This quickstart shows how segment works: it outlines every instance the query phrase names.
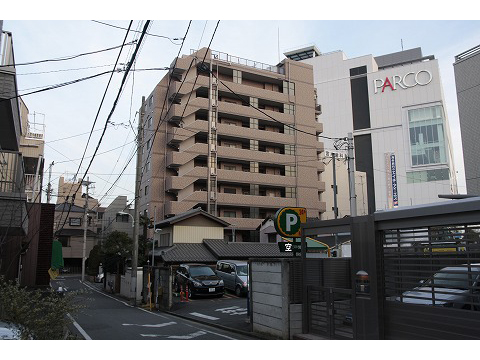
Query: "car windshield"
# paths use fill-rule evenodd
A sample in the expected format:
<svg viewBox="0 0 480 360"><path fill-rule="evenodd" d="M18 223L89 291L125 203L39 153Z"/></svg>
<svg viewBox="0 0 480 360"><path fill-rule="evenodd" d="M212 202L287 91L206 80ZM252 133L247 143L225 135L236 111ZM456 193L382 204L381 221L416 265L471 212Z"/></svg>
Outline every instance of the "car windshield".
<svg viewBox="0 0 480 360"><path fill-rule="evenodd" d="M247 276L248 274L248 266L246 265L237 265L236 270L237 268L237 274L240 276Z"/></svg>
<svg viewBox="0 0 480 360"><path fill-rule="evenodd" d="M191 267L190 270L190 275L193 276L204 276L215 275L214 271L209 267L207 266L200 266L196 267Z"/></svg>
<svg viewBox="0 0 480 360"><path fill-rule="evenodd" d="M432 285L432 280L435 287L440 287L458 289L468 289L469 285L469 280L467 272L444 272L442 271L437 273L433 277L433 279L429 279L426 284Z"/></svg>

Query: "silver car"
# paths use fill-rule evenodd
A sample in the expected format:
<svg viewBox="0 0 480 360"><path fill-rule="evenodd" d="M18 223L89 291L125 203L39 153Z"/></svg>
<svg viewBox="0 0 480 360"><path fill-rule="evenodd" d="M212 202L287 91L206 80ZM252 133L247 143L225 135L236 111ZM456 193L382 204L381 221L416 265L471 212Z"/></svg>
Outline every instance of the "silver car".
<svg viewBox="0 0 480 360"><path fill-rule="evenodd" d="M229 290L234 291L237 296L246 295L248 291L248 263L244 261L232 260L218 260L216 266L216 272L217 276L221 278L224 282L225 288Z"/></svg>
<svg viewBox="0 0 480 360"><path fill-rule="evenodd" d="M396 296L395 301L401 301L405 303L429 305L448 307L480 311L480 264L471 264L470 268L466 265L461 265L442 268L431 277L425 281L421 281L421 285L409 291L404 292L401 298Z"/></svg>

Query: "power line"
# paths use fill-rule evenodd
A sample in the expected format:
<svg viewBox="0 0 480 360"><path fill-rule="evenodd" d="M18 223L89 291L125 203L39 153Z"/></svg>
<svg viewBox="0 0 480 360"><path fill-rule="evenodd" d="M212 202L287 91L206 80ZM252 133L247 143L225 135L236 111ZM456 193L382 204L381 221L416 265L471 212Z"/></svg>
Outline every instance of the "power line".
<svg viewBox="0 0 480 360"><path fill-rule="evenodd" d="M172 41L175 40L184 40L184 38L172 38L165 36L161 35L153 34L147 32L146 35L152 36L155 37L163 38L167 39L175 45L181 45L174 42ZM126 30L126 28L125 28L107 23L95 20L90 20L93 22L94 22L111 27L119 29ZM141 33L142 32L138 31L133 30L133 32Z"/></svg>
<svg viewBox="0 0 480 360"><path fill-rule="evenodd" d="M49 73L64 72L69 71L73 71L89 69L95 68L108 67L113 65L115 64L105 64L107 65L102 65L86 67L79 68L63 69L47 71L38 72L26 73L16 73L17 76L30 75L44 74ZM124 64L119 64L122 65Z"/></svg>
<svg viewBox="0 0 480 360"><path fill-rule="evenodd" d="M70 56L66 56L58 58L48 59L42 60L23 63L16 63L15 62L14 67L19 66L29 65L42 63L49 62L53 62L64 61L73 59L84 56L108 51L120 48L122 48L125 46L135 44L135 40L131 42L122 44L122 45L117 46L104 49L75 55ZM13 65L0 65L0 69L2 67L10 67Z"/></svg>

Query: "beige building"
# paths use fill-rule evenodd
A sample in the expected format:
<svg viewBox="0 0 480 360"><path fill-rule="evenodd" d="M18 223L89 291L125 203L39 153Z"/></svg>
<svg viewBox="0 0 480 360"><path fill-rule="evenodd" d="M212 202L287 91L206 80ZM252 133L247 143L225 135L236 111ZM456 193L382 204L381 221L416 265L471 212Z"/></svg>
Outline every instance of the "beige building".
<svg viewBox="0 0 480 360"><path fill-rule="evenodd" d="M83 192L83 185L79 185L82 183L82 179L80 179L75 183L65 181L63 176L59 178L58 189L57 204L61 204L65 202L71 203L72 195L75 193L74 205L81 207L85 207L85 196ZM100 205L97 199L95 199L89 196L88 205L88 209L96 211L99 205ZM66 199L68 195L68 200Z"/></svg>
<svg viewBox="0 0 480 360"><path fill-rule="evenodd" d="M305 207L309 218L320 218L325 209L325 203L320 199L326 187L320 176L325 166L318 159L324 148L320 136L324 127L315 119L320 112L316 102L311 65L286 59L276 66L272 66L204 49L182 56L172 63L170 73L162 79L146 99L141 111L144 127L142 132L143 140L142 164L144 171L141 186L140 210L152 219L155 207L158 220L171 217L197 207L231 224L225 231L225 237L231 240L234 233L236 241L258 241L255 230L263 219L285 206ZM152 136L158 127L156 137Z"/></svg>

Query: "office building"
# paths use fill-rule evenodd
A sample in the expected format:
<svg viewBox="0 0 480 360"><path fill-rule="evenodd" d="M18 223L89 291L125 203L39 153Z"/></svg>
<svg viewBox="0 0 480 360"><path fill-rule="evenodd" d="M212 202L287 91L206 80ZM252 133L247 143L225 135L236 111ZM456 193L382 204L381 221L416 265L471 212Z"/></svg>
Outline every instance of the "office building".
<svg viewBox="0 0 480 360"><path fill-rule="evenodd" d="M421 47L381 56L366 55L349 59L342 50L322 54L314 45L285 53L288 58L313 66L315 87L322 104L322 112L319 116L319 121L324 124L324 135L333 138L344 138L351 132L354 138L354 154L356 171L366 172L368 207L368 213L400 206L432 203L440 200L437 195L457 193L455 172L449 128L438 62L433 56L423 56ZM325 149L333 151L346 150L341 141L325 139Z"/></svg>

